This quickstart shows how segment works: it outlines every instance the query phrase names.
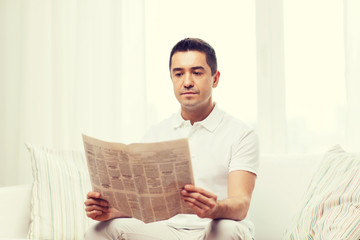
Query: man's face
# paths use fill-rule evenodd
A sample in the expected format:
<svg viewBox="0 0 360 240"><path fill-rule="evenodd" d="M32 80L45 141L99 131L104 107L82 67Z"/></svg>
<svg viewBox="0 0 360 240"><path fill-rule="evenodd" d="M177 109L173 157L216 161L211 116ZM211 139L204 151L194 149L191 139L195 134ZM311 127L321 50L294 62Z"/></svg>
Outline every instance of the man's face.
<svg viewBox="0 0 360 240"><path fill-rule="evenodd" d="M173 84L175 96L183 108L190 110L195 110L203 108L212 108L212 88L216 88L219 77L219 72L217 72L212 76L210 67L206 61L206 54L198 51L188 51L184 52L176 52L172 57L171 70L171 77Z"/></svg>

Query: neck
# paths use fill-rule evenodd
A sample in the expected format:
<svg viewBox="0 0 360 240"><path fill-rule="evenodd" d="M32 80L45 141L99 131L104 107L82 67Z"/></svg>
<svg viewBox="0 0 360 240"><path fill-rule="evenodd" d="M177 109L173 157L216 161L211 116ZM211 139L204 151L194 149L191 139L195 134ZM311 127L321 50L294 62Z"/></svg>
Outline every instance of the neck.
<svg viewBox="0 0 360 240"><path fill-rule="evenodd" d="M215 105L212 101L212 103L206 107L202 108L195 108L197 109L191 108L187 108L183 106L181 108L181 114L183 119L186 120L190 120L190 121L192 125L196 122L202 121L203 120L210 114L213 109Z"/></svg>

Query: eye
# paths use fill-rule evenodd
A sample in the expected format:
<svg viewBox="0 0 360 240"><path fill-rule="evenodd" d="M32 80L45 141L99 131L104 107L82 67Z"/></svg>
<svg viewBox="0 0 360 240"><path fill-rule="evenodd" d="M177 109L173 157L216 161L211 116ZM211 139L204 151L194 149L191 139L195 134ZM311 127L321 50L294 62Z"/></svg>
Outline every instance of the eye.
<svg viewBox="0 0 360 240"><path fill-rule="evenodd" d="M179 77L183 75L183 73L175 73L174 75L177 77Z"/></svg>
<svg viewBox="0 0 360 240"><path fill-rule="evenodd" d="M199 75L197 76L202 75L202 72L195 72L192 74L197 75Z"/></svg>

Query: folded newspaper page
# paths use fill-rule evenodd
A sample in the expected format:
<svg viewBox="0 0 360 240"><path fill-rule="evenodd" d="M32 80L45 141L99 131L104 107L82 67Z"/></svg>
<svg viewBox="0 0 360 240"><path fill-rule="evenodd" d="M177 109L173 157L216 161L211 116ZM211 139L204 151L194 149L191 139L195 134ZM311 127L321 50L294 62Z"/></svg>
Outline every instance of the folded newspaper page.
<svg viewBox="0 0 360 240"><path fill-rule="evenodd" d="M182 139L171 141L151 143L135 143L127 145L120 143L112 143L103 141L83 135L83 139L86 157L93 191L99 192L104 199L108 201L110 206L114 207L126 216L139 219L147 223L167 219L179 213L193 213L190 207L187 206L181 198L180 193L185 184L194 184L193 175L188 143L187 139Z"/></svg>

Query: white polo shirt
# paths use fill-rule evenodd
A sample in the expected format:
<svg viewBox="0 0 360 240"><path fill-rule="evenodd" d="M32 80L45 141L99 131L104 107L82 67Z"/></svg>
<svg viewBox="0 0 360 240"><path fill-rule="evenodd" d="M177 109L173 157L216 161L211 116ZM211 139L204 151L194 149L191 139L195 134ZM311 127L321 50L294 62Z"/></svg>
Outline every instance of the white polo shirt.
<svg viewBox="0 0 360 240"><path fill-rule="evenodd" d="M152 142L172 140L183 138L188 138L192 163L195 185L205 189L214 193L218 196L218 201L227 197L227 181L229 172L237 170L242 170L258 174L259 165L258 156L258 142L256 134L241 121L224 112L215 104L214 108L207 118L200 122L196 122L192 126L189 120L185 121L182 117L180 111L153 127L144 137L144 142ZM200 219L196 215L184 214L179 214L168 220L168 223L180 227L204 227L211 219Z"/></svg>

